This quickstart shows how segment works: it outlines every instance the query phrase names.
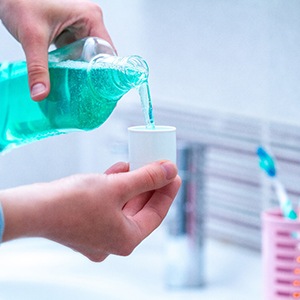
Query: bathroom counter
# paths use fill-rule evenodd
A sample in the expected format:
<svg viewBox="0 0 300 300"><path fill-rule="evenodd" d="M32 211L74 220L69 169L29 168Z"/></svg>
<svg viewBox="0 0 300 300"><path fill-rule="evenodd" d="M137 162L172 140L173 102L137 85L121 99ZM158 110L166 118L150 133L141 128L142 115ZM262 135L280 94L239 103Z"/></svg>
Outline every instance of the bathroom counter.
<svg viewBox="0 0 300 300"><path fill-rule="evenodd" d="M168 289L165 284L165 270L164 233L160 228L147 239L128 257L109 256L103 263L93 263L81 255L53 242L42 239L29 239L19 240L3 244L0 248L0 300L55 299L87 299L91 300L96 299L114 300L137 299L145 300L152 299L158 300L199 299L245 300L262 299L262 285L261 254L256 252L219 241L208 239L205 246L206 265L205 270L206 283L203 287L192 289Z"/></svg>

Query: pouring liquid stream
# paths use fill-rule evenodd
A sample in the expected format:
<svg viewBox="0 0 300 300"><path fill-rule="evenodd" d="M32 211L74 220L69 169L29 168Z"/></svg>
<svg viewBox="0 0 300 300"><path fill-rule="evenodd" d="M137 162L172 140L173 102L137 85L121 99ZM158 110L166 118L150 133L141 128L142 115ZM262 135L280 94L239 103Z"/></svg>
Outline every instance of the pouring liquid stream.
<svg viewBox="0 0 300 300"><path fill-rule="evenodd" d="M155 129L155 125L153 113L152 98L151 100L149 85L147 81L146 80L139 88L139 93L141 101L142 107L147 130L148 129Z"/></svg>

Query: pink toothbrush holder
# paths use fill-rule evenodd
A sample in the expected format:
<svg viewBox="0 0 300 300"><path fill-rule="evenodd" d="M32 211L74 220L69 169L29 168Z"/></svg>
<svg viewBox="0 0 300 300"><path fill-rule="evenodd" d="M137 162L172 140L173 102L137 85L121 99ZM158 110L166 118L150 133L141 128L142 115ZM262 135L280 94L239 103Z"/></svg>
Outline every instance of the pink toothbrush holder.
<svg viewBox="0 0 300 300"><path fill-rule="evenodd" d="M300 220L290 220L283 218L280 209L276 208L263 212L262 217L263 226L262 235L263 256L264 300L277 300L300 299Z"/></svg>

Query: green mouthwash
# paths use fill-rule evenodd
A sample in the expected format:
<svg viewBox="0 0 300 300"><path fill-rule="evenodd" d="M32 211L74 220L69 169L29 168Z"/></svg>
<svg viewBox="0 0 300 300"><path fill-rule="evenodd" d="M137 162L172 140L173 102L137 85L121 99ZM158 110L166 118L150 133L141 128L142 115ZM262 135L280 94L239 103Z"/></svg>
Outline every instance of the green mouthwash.
<svg viewBox="0 0 300 300"><path fill-rule="evenodd" d="M120 57L114 56L111 48L100 39L96 38L88 38L49 53L49 68L51 87L50 95L41 102L35 102L31 100L28 84L27 66L25 62L4 63L0 64L0 153L15 147L51 136L81 130L92 130L105 122L116 106L119 99L132 88L139 87L141 94L141 99L147 99L149 115L147 126L154 125L150 95L145 95L143 90L148 88L148 67L144 60L138 56ZM75 51L78 47L81 51Z"/></svg>
<svg viewBox="0 0 300 300"><path fill-rule="evenodd" d="M148 82L144 82L139 88L139 92L141 100L142 107L144 115L146 126L146 127L150 129L154 129L155 128L155 124L154 120L153 111L152 102L150 94L149 86Z"/></svg>

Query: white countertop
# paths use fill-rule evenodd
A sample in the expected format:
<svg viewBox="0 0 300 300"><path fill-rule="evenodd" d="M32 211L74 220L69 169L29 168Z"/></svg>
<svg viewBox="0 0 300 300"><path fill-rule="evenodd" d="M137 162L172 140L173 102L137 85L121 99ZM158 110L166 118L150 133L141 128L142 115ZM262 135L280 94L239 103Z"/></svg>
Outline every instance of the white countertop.
<svg viewBox="0 0 300 300"><path fill-rule="evenodd" d="M0 300L54 299L59 300L64 299L103 299L107 300L114 299L139 299L143 300L154 299L185 299L194 300L192 299L255 300L262 299L262 287L261 254L256 252L211 239L207 240L205 244L205 273L206 281L205 286L195 289L168 289L165 284L165 259L163 230L159 229L147 239L128 257L111 256L105 261L101 263L93 263L81 255L57 244L43 239L29 239L19 240L3 244L0 248Z"/></svg>

